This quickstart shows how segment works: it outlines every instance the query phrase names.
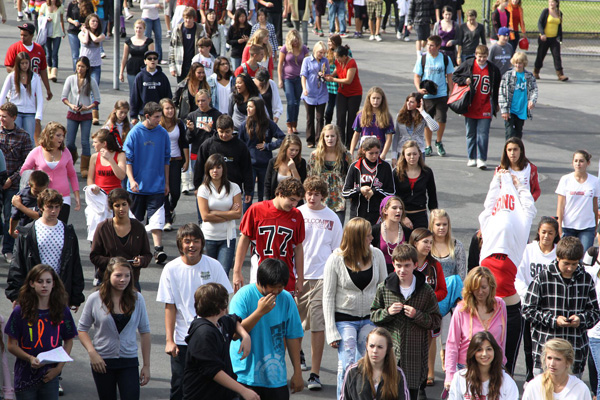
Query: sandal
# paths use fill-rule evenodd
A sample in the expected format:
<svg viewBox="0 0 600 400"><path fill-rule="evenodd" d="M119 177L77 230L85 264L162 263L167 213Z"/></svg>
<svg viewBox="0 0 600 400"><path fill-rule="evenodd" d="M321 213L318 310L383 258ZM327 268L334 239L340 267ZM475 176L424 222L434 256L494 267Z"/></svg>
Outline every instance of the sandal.
<svg viewBox="0 0 600 400"><path fill-rule="evenodd" d="M434 386L435 384L435 377L427 377L426 385L429 386Z"/></svg>

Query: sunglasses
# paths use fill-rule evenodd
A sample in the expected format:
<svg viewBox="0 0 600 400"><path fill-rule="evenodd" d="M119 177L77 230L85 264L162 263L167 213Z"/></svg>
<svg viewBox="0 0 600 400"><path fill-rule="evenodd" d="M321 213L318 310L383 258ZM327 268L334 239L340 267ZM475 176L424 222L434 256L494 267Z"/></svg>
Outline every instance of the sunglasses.
<svg viewBox="0 0 600 400"><path fill-rule="evenodd" d="M157 61L158 59L158 57L147 57L146 60L151 61Z"/></svg>

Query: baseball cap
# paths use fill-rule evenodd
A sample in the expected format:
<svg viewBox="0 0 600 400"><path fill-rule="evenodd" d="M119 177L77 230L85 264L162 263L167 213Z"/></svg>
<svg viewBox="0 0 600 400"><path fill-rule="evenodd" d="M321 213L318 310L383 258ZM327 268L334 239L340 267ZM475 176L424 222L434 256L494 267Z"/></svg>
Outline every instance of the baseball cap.
<svg viewBox="0 0 600 400"><path fill-rule="evenodd" d="M30 23L25 23L22 25L17 27L19 28L19 29L28 31L31 35L32 34L35 32L35 28L34 24Z"/></svg>
<svg viewBox="0 0 600 400"><path fill-rule="evenodd" d="M498 31L498 36L509 36L510 32L510 29L506 27L500 27Z"/></svg>
<svg viewBox="0 0 600 400"><path fill-rule="evenodd" d="M144 60L148 58L149 56L154 55L157 57L159 57L159 53L153 50L149 50L144 53Z"/></svg>

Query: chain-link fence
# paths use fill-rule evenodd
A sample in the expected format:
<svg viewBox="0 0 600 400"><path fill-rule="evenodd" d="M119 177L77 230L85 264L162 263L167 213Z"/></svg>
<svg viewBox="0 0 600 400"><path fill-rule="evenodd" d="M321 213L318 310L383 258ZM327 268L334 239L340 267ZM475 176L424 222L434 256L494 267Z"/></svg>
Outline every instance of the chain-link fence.
<svg viewBox="0 0 600 400"><path fill-rule="evenodd" d="M561 51L561 55L592 56L600 56L600 0L564 0L559 3L563 16L563 39ZM548 7L548 0L522 0L522 5L527 36L530 42L529 53L536 53L539 34L538 27L538 20L543 9ZM487 29L491 29L491 15L495 0L466 0L462 10L476 9L479 15L478 21L485 24Z"/></svg>

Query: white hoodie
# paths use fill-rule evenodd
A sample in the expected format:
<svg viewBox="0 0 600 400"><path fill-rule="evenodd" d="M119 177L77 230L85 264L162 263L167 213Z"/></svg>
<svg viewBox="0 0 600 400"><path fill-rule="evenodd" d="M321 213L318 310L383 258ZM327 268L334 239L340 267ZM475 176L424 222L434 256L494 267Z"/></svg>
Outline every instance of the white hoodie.
<svg viewBox="0 0 600 400"><path fill-rule="evenodd" d="M522 303L524 303L528 287L535 277L543 270L547 269L548 265L556 259L556 244L554 247L548 254L544 254L541 250L538 241L534 241L526 246L521 262L517 270L517 274L515 282L515 287L521 299Z"/></svg>
<svg viewBox="0 0 600 400"><path fill-rule="evenodd" d="M590 392L586 384L575 376L570 374L566 387L559 393L554 393L554 400L591 400ZM543 375L539 375L528 383L523 395L522 400L539 400L544 398L543 396L542 379Z"/></svg>
<svg viewBox="0 0 600 400"><path fill-rule="evenodd" d="M448 400L475 400L475 398L471 397L470 392L467 392L465 375L468 370L464 369L457 372L454 376L450 388ZM500 395L498 400L517 400L519 396L519 392L515 381L503 370L503 378L502 385L500 389ZM482 399L487 399L489 387L489 380L482 383Z"/></svg>
<svg viewBox="0 0 600 400"><path fill-rule="evenodd" d="M496 174L492 180L484 205L484 211L480 214L479 219L483 242L480 254L480 261L493 254L506 254L517 267L520 263L528 240L532 222L537 212L532 195L524 185L519 185L515 188L510 174Z"/></svg>

